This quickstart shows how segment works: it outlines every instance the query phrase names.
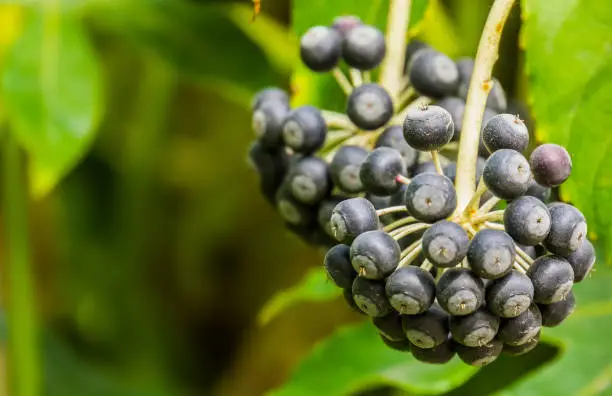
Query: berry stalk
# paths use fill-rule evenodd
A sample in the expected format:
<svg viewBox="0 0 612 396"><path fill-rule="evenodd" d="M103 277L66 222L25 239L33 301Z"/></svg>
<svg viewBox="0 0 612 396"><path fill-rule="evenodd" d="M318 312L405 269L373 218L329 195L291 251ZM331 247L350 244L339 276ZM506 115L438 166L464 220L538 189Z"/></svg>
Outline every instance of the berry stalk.
<svg viewBox="0 0 612 396"><path fill-rule="evenodd" d="M388 19L388 25L386 35L386 45L387 53L384 61L381 67L381 75L380 82L383 87L387 89L393 99L397 98L402 85L404 60L405 62L407 34L410 16L411 0L390 0Z"/></svg>
<svg viewBox="0 0 612 396"><path fill-rule="evenodd" d="M456 181L457 199L457 213L461 213L466 207L474 193L476 165L482 120L488 95L492 87L492 69L498 57L499 44L504 26L515 0L496 0L490 11L478 46L473 73L470 83L465 110L462 133L459 146Z"/></svg>

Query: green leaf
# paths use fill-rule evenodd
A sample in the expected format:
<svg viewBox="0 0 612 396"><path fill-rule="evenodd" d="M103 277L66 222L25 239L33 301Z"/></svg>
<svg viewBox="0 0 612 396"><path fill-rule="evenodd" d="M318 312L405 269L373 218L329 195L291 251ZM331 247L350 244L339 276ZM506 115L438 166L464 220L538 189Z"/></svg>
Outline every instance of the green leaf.
<svg viewBox="0 0 612 396"><path fill-rule="evenodd" d="M288 289L275 294L263 307L258 316L258 321L260 325L265 325L285 310L293 306L302 302L320 302L330 300L338 297L343 292L333 282L329 280L325 272L322 268L312 268L299 283Z"/></svg>
<svg viewBox="0 0 612 396"><path fill-rule="evenodd" d="M100 72L86 32L79 21L61 13L59 9L45 9L43 13L32 13L22 33L7 56L2 81L2 96L12 131L29 155L31 190L36 197L44 196L78 161L89 148L93 140L101 111L101 91Z"/></svg>
<svg viewBox="0 0 612 396"><path fill-rule="evenodd" d="M612 386L612 344L608 342L612 319L612 296L609 291L612 280L612 267L600 264L593 276L574 287L577 304L575 311L564 323L557 327L543 329L543 341L552 343L560 347L561 351L557 359L536 370L507 390L502 394L519 396L548 394L567 395L588 395L599 394Z"/></svg>
<svg viewBox="0 0 612 396"><path fill-rule="evenodd" d="M292 376L284 386L272 392L270 396L309 396L315 394L330 396L348 395L356 391L379 385L391 385L411 392L427 394L437 394L450 390L464 382L477 372L476 368L464 364L456 358L444 365L428 365L416 360L409 354L396 351L389 348L382 342L373 325L369 321L342 329L316 347L309 357L304 359Z"/></svg>
<svg viewBox="0 0 612 396"><path fill-rule="evenodd" d="M290 32L264 16L251 23L252 9L247 6L217 2L163 1L132 0L117 2L99 2L89 11L101 29L119 35L137 48L154 53L173 67L182 77L190 79L214 89L217 93L245 107L249 107L253 94L266 85L277 85L281 84L279 72L288 72L297 60L298 53L294 38Z"/></svg>
<svg viewBox="0 0 612 396"><path fill-rule="evenodd" d="M389 4L389 0L373 0L369 1L357 0L338 0L334 1L320 0L294 0L292 12L293 30L299 37L311 27L317 25L330 25L335 17L345 15L355 15L359 17L366 23L376 26L385 32ZM293 100L293 105L313 104L329 110L343 111L345 104L345 96L338 86L334 78L328 73L321 74L313 72L301 65L294 74L292 86L295 92ZM413 0L411 5L410 26L411 31L416 29L425 16L429 0Z"/></svg>
<svg viewBox="0 0 612 396"><path fill-rule="evenodd" d="M608 257L612 251L612 217L608 216L612 208L612 177L609 170L612 165L612 135L609 130L612 120L612 114L609 104L612 100L612 11L607 0L523 0L525 27L522 33L522 42L526 49L526 66L529 78L533 111L538 124L537 135L538 139L565 145L572 156L573 168L572 176L561 188L563 198L574 203L587 217L592 237L599 239Z"/></svg>

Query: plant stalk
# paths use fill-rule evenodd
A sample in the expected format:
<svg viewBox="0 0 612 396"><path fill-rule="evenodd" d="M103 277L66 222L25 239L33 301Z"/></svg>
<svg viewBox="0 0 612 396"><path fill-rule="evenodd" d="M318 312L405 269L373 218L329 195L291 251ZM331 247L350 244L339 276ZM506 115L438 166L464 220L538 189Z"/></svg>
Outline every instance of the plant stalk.
<svg viewBox="0 0 612 396"><path fill-rule="evenodd" d="M398 97L400 92L405 60L407 36L410 16L411 0L390 0L386 38L386 55L381 68L380 84L387 90L395 102Z"/></svg>
<svg viewBox="0 0 612 396"><path fill-rule="evenodd" d="M475 175L481 126L487 98L492 85L492 69L498 57L499 44L504 25L508 17L515 0L495 0L486 21L476 55L474 69L469 87L463 122L462 133L459 146L456 181L457 198L458 202L456 212L458 214L463 212L474 193L475 185Z"/></svg>

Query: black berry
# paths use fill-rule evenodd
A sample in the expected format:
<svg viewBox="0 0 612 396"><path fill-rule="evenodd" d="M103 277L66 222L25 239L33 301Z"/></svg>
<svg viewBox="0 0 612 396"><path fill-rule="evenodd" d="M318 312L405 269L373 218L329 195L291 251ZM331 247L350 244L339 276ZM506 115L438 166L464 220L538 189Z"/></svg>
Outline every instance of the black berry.
<svg viewBox="0 0 612 396"><path fill-rule="evenodd" d="M437 301L444 310L452 315L460 316L469 314L479 309L484 302L484 285L481 279L476 276L472 271L464 268L451 268L445 271L438 281L436 288Z"/></svg>
<svg viewBox="0 0 612 396"><path fill-rule="evenodd" d="M444 268L452 267L461 262L468 252L468 247L470 243L469 238L466 232L461 226L456 223L444 220L442 220L433 224L430 228L425 231L422 244L425 257L433 264L437 267Z"/></svg>
<svg viewBox="0 0 612 396"><path fill-rule="evenodd" d="M405 196L405 203L409 213L418 220L431 223L446 218L452 214L456 207L457 202L455 189L451 181L445 176L434 173L422 173L415 176L408 185Z"/></svg>
<svg viewBox="0 0 612 396"><path fill-rule="evenodd" d="M421 313L429 309L433 303L435 298L435 283L434 279L430 273L416 266L407 266L395 270L386 280L386 294L391 304L395 310L402 314L409 315L413 315Z"/></svg>
<svg viewBox="0 0 612 396"><path fill-rule="evenodd" d="M348 97L346 113L352 122L359 128L365 130L374 130L386 124L391 118L393 114L393 104L391 98L385 89L379 85L374 83L368 83L355 88Z"/></svg>
<svg viewBox="0 0 612 396"><path fill-rule="evenodd" d="M437 150L451 141L454 133L454 126L451 115L448 111L439 106L432 105L428 105L409 110L403 124L404 137L407 143L412 147L418 150L425 151Z"/></svg>

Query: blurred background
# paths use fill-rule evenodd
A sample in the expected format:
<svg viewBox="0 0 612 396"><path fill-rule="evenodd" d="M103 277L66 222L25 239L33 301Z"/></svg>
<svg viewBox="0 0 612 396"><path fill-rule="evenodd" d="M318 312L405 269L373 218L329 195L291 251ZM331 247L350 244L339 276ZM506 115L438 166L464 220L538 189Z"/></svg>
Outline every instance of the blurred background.
<svg viewBox="0 0 612 396"><path fill-rule="evenodd" d="M80 395L154 396L171 395L259 395L283 382L297 362L321 339L339 325L360 319L340 301L300 304L261 328L255 320L261 307L275 292L297 282L309 268L319 266L323 256L286 231L281 220L259 192L257 178L245 160L252 137L250 125L250 98L257 90L274 84L289 89L290 73L297 61L297 38L290 32L290 5L288 0L261 0L261 13L253 24L251 1L154 0L72 1L54 0L63 19L79 23L92 47L102 93L95 135L75 161L77 165L48 193L29 201L32 258L36 295L35 311L40 323L45 395L61 396ZM439 0L430 8L418 36L454 57L474 53L490 1ZM504 36L504 56L495 73L512 98L523 96L518 43L519 17L515 11ZM5 51L19 35L35 5L0 5L0 41ZM9 395L10 375L0 382L5 395ZM4 300L12 289L2 276ZM548 359L555 351L544 352L540 359ZM390 394L385 389L370 394Z"/></svg>

